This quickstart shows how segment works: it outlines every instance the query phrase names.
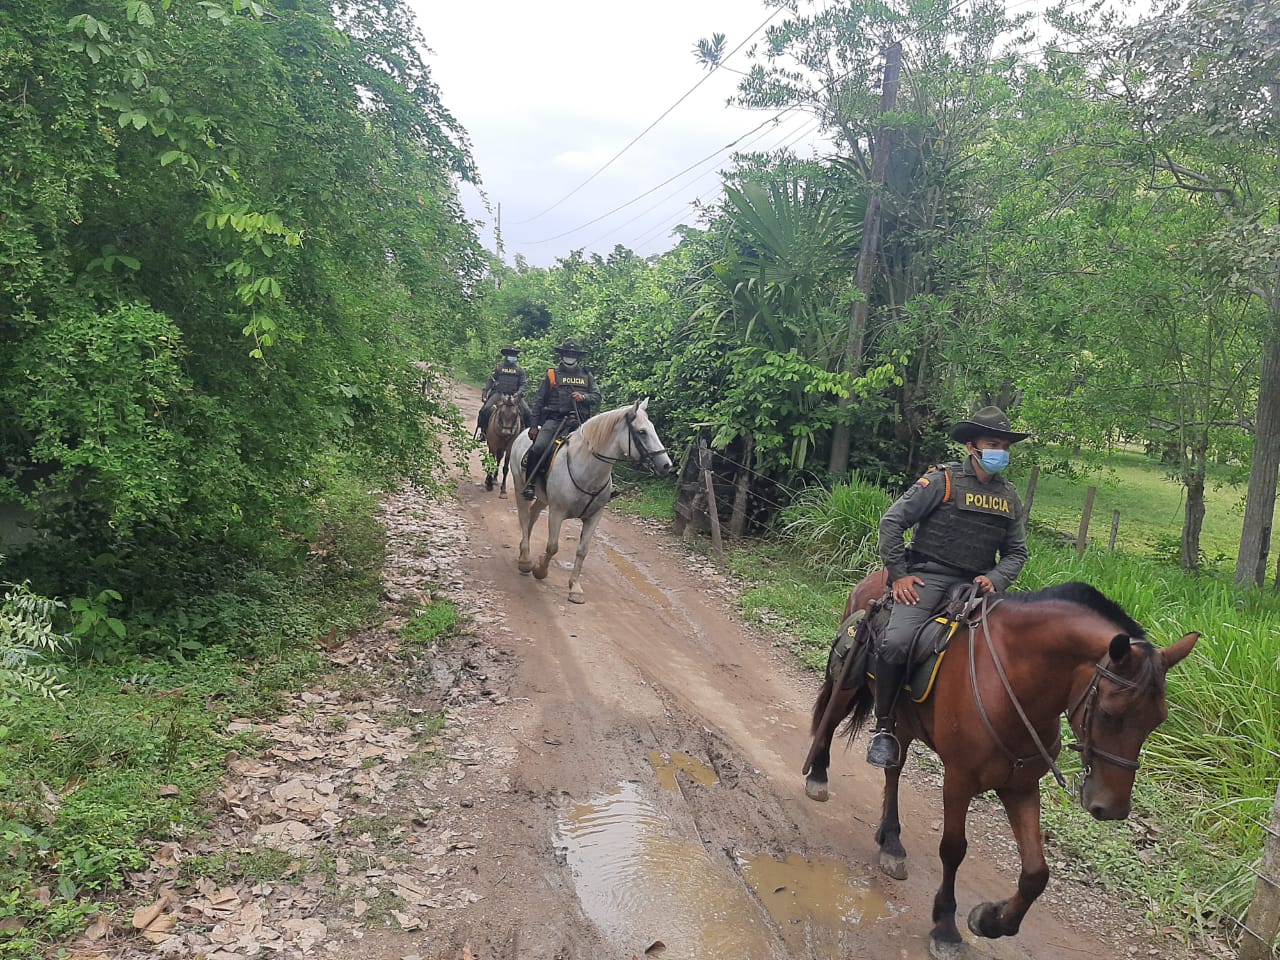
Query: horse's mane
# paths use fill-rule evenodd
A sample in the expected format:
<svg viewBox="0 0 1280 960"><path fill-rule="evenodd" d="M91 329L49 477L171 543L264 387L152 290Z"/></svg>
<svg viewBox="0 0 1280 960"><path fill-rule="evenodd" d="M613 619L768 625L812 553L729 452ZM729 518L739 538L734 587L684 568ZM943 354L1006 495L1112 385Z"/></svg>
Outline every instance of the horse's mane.
<svg viewBox="0 0 1280 960"><path fill-rule="evenodd" d="M593 454L601 451L609 443L617 428L618 422L624 418L627 412L631 409L631 404L598 414L588 419L580 428L578 432L581 436L588 452Z"/></svg>
<svg viewBox="0 0 1280 960"><path fill-rule="evenodd" d="M1021 604L1056 600L1078 604L1092 610L1107 619L1133 639L1142 640L1146 637L1145 629L1128 615L1120 605L1089 584L1081 582L1069 582L1034 591L1023 593L1009 593L1004 595L1005 601Z"/></svg>

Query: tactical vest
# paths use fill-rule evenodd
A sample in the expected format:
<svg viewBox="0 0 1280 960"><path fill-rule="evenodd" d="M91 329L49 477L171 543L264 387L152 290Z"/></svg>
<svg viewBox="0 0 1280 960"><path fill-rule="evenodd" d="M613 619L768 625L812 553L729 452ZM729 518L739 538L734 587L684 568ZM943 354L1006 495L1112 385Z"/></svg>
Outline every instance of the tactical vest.
<svg viewBox="0 0 1280 960"><path fill-rule="evenodd" d="M999 549L1005 542L1008 533L1017 522L1020 506L1015 486L1000 475L983 484L975 475L960 472L955 464L945 467L951 492L949 497L917 525L909 550L913 557L937 562L975 575L984 573L995 566Z"/></svg>
<svg viewBox="0 0 1280 960"><path fill-rule="evenodd" d="M494 381L498 392L506 394L516 393L520 387L522 371L518 365L510 365L505 364L495 367L493 374Z"/></svg>
<svg viewBox="0 0 1280 960"><path fill-rule="evenodd" d="M561 368L547 371L552 384L551 393L544 407L544 412L549 411L563 415L575 412L572 397L573 392L588 393L591 381L589 373L579 368L568 370ZM578 406L584 417L589 415L588 403L580 402Z"/></svg>

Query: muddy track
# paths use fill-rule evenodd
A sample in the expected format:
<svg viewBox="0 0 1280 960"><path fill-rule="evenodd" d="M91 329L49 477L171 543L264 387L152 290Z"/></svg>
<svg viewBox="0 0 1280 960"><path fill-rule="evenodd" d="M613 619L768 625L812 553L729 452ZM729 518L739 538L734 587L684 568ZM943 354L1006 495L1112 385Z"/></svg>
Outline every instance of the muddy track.
<svg viewBox="0 0 1280 960"><path fill-rule="evenodd" d="M516 571L518 528L514 503L482 490L479 468L458 486L459 506L469 526L472 556L459 558L469 587L510 633L511 670L501 680L509 703L484 733L507 748L509 791L485 803L486 848L502 847L501 871L478 869L471 883L485 897L420 942L425 957L630 959L650 950L666 958L745 958L926 957L940 817L936 776L916 768L903 787L904 838L910 857L910 878L896 882L878 873L872 836L879 809L879 778L860 761L861 745L835 754L829 804L808 802L798 770L808 745L807 722L817 679L794 670L779 647L735 618L723 578L656 524L611 516L602 523L584 568L585 606L567 603L567 558L573 556L575 522L546 581L538 582ZM1049 959L1144 955L1153 949L1124 918L1130 914L1086 887L1056 878L1015 939L989 943L967 936L970 957ZM957 887L960 918L977 902L1009 895L1017 872L1006 828L987 811L972 819L970 852ZM475 409L474 392L460 388L455 397L464 409Z"/></svg>
<svg viewBox="0 0 1280 960"><path fill-rule="evenodd" d="M736 586L657 523L610 516L602 522L584 568L585 606L567 602L568 568L576 547L574 521L546 581L517 573L518 528L514 503L484 490L478 455L450 501L405 489L383 505L390 546L384 575L385 623L350 638L319 638L335 669L271 721L234 720L231 728L252 731L269 745L261 757L229 757L227 781L212 801L210 829L180 842L158 843L115 914L86 931L69 954L79 960L330 958L337 960L789 960L926 959L941 817L937 769L913 756L902 784L902 816L911 876L896 882L879 873L873 835L880 804L880 777L861 761L862 743L835 751L828 804L807 801L800 772L817 678L792 666L785 647L735 616ZM969 957L1008 960L1194 956L1169 943L1148 943L1139 912L1057 872L1015 939L991 942L967 936ZM978 800L970 819L970 851L957 883L960 918L978 902L1010 895L1017 863L1007 826L991 801ZM425 649L403 640L399 629L422 605L444 596L459 604L465 629ZM183 869L193 854L227 865L215 878ZM250 865L283 850L288 862L266 879ZM463 410L476 410L476 390L456 390Z"/></svg>

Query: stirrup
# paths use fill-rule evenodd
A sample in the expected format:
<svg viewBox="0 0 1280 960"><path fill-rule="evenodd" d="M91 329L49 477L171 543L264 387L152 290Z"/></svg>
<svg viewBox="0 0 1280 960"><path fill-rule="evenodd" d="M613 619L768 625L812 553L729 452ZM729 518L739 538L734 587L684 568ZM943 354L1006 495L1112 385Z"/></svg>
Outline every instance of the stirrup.
<svg viewBox="0 0 1280 960"><path fill-rule="evenodd" d="M891 729L877 729L874 733L868 748L866 760L868 764L883 769L892 768L900 765L901 744Z"/></svg>
<svg viewBox="0 0 1280 960"><path fill-rule="evenodd" d="M522 489L522 497L528 501L532 501L536 499L536 489L534 483L530 482Z"/></svg>

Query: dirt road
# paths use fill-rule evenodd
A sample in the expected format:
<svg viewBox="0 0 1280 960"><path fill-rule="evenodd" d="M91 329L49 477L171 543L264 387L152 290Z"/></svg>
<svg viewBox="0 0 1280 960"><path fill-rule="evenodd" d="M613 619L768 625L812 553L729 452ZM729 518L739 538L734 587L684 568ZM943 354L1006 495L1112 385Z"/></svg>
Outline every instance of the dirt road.
<svg viewBox="0 0 1280 960"><path fill-rule="evenodd" d="M800 771L817 679L793 668L784 648L734 615L735 586L656 523L611 516L602 523L584 567L585 606L566 602L576 523L546 581L517 573L518 528L514 502L484 491L476 457L454 503L406 490L385 505L390 548L385 577L386 623L351 639L321 638L338 673L297 697L284 717L272 722L234 721L273 745L260 756L232 761L209 836L157 845L150 867L132 877L139 911L87 932L74 957L334 958L341 960L793 960L926 959L940 822L937 773L912 760L903 787L904 838L910 857L910 879L895 882L878 873L873 838L881 781L861 760L862 743L835 756L828 804L806 800ZM1007 960L1190 956L1167 943L1149 944L1139 930L1140 914L1058 874L1014 940L969 942L969 957ZM1017 872L1007 827L989 804L978 804L957 892L961 918L979 901L1009 896ZM398 628L425 603L447 596L467 614L463 632L423 650L403 641ZM465 411L477 409L476 391L459 387L455 399ZM184 866L195 854L207 865L197 880Z"/></svg>
<svg viewBox="0 0 1280 960"><path fill-rule="evenodd" d="M798 770L808 745L807 720L817 680L794 670L778 647L734 617L724 579L656 524L611 516L602 523L584 568L585 606L567 604L567 560L540 583L515 571L518 531L515 507L468 478L459 483L460 508L469 528L469 555L460 561L470 588L488 599L487 610L510 633L494 645L510 658L483 667L508 703L475 736L485 778L507 790L487 796L481 827L489 857L477 859L470 887L484 897L421 943L425 957L624 959L650 953L667 958L926 958L930 908L938 874L936 854L940 813L935 777L918 775L904 785L904 836L911 858L911 878L898 883L878 874L872 836L879 806L879 779L860 759L861 744L835 760L829 804L808 802ZM1127 926L1097 893L1058 880L1013 941L970 941L970 956L1048 960L1147 953L1150 945L1099 938L1093 926L1125 935ZM1010 894L1016 869L1006 831L989 843L977 835L960 878L960 917L979 901ZM471 390L456 395L464 410L476 408ZM571 558L577 541L569 540L557 559Z"/></svg>

